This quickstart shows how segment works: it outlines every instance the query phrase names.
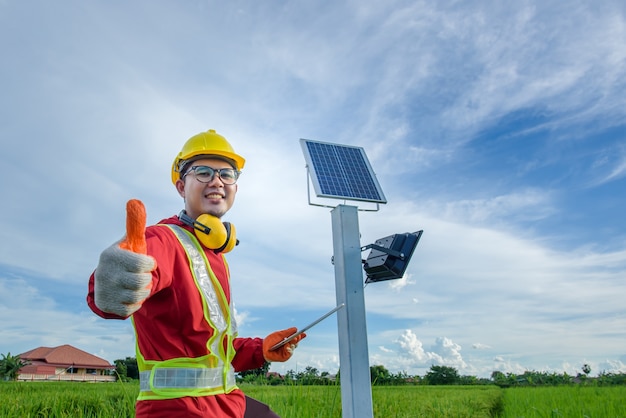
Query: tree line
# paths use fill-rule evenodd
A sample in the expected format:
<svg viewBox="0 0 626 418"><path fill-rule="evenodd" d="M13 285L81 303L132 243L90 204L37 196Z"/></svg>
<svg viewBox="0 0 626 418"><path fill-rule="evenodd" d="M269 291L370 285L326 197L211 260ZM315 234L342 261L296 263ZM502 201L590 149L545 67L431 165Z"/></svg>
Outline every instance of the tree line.
<svg viewBox="0 0 626 418"><path fill-rule="evenodd" d="M597 377L588 377L592 369L588 364L584 364L581 369L582 373L571 375L564 373L529 371L519 374L493 371L490 378L481 378L474 376L460 375L457 369L449 366L432 365L429 370L424 376L414 375L409 375L405 372L391 373L382 365L375 365L370 367L371 384L376 385L495 385L502 387L535 386L552 386L577 384L582 385L608 386L613 385L626 385L626 373L601 372ZM290 384L311 385L334 385L340 383L340 370L335 376L325 371L320 373L316 368L308 366L302 371L289 370L283 375L269 371L270 363L266 361L263 366L257 369L240 372L236 375L238 382L272 385ZM0 357L0 380L16 380L20 369L30 363L17 356L9 353ZM127 357L113 361L116 368L114 372L121 381L139 380L139 373L136 357Z"/></svg>
<svg viewBox="0 0 626 418"><path fill-rule="evenodd" d="M532 386L585 385L607 386L612 385L626 385L626 373L601 372L597 377L588 377L591 370L590 366L586 364L581 368L582 373L578 373L574 376L566 373L559 373L535 371L526 371L522 374L506 373L499 371L493 371L490 378L480 378L475 376L461 375L454 367L438 365L432 365L429 370L424 376L410 375L405 372L391 373L382 365L375 365L370 367L370 373L372 385L496 385L502 387ZM335 376L325 371L321 372L314 367L308 366L302 371L289 370L283 375L273 372L269 372L270 363L266 362L261 368L237 373L237 381L241 383L272 385L294 384L305 385L334 385L340 383L340 369ZM128 380L139 379L139 374L136 359L128 356L125 360L115 360L116 372L121 380Z"/></svg>

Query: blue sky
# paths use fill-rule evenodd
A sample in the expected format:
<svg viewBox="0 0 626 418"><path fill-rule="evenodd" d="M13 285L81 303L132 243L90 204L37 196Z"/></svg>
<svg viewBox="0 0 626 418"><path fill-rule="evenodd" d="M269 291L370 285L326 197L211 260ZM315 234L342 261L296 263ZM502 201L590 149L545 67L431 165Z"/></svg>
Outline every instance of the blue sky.
<svg viewBox="0 0 626 418"><path fill-rule="evenodd" d="M626 371L626 224L626 7L622 1L419 2L415 1L229 2L207 1L69 1L61 2L0 0L1 89L0 136L1 209L0 231L0 352L16 354L38 347L70 344L111 361L134 355L133 333L129 321L105 321L92 314L85 303L88 279L101 251L124 234L124 203L131 198L143 199L151 223L179 212L183 205L168 178L172 160L188 137L211 128L224 135L247 160L236 203L226 219L236 225L241 244L229 257L241 335L262 337L275 330L307 324L336 305L330 209L308 206L306 171L299 138L364 147L388 201L379 211L358 214L362 246L394 233L425 230L404 278L365 287L370 362L392 370L422 375L434 364L456 367L461 374L488 376L495 370L517 373L532 369L576 374L587 362L594 375L602 371ZM328 319L311 330L289 363L271 365L278 372L312 367L333 373L339 368L336 319Z"/></svg>

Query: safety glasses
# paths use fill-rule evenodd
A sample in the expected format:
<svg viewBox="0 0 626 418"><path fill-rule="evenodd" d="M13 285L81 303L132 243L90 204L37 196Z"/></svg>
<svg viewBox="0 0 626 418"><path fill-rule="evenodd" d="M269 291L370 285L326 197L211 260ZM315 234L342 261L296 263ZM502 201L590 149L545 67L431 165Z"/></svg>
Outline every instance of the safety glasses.
<svg viewBox="0 0 626 418"><path fill-rule="evenodd" d="M207 183L211 182L214 178L216 173L224 185L230 185L235 184L240 174L240 172L232 168L227 168L217 169L207 166L200 165L190 167L188 171L185 174L185 176L192 172L194 173L197 180L202 183Z"/></svg>

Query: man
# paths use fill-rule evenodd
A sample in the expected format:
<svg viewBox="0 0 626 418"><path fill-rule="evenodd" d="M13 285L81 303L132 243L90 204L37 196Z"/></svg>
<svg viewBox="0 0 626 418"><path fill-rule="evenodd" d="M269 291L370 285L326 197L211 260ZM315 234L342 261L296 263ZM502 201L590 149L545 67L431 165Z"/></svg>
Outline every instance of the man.
<svg viewBox="0 0 626 418"><path fill-rule="evenodd" d="M137 200L128 204L127 235L124 240L111 246L101 254L99 264L89 280L88 306L99 316L109 319L131 318L136 333L136 352L140 376L140 392L136 405L136 417L278 417L267 406L246 397L236 385L233 372L259 368L267 361L287 361L304 333L279 349L271 350L272 346L295 333L297 328L274 332L265 338L238 338L230 290L228 266L224 257L237 243L233 226L219 220L233 205L237 189L236 182L246 160L236 153L228 141L212 129L189 139L173 162L172 181L184 203L185 211L144 229L146 212Z"/></svg>

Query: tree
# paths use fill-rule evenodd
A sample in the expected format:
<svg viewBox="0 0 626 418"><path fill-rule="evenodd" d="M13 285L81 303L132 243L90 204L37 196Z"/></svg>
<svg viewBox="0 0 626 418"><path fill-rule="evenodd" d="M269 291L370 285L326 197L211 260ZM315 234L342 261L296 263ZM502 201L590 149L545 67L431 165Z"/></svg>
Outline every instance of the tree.
<svg viewBox="0 0 626 418"><path fill-rule="evenodd" d="M10 352L6 355L2 354L2 359L0 359L0 377L6 380L16 380L20 369L29 364L30 362L22 360L20 355L12 356Z"/></svg>
<svg viewBox="0 0 626 418"><path fill-rule="evenodd" d="M298 382L307 385L311 385L318 384L320 380L319 377L319 373L318 369L311 366L307 366L304 371L297 374L297 378Z"/></svg>
<svg viewBox="0 0 626 418"><path fill-rule="evenodd" d="M587 377L591 371L591 367L587 364L584 364L582 367L582 371L584 372Z"/></svg>
<svg viewBox="0 0 626 418"><path fill-rule="evenodd" d="M491 375L491 378L494 383L499 386L504 387L508 386L506 375L501 371L493 371Z"/></svg>
<svg viewBox="0 0 626 418"><path fill-rule="evenodd" d="M459 377L459 384L462 385L475 385L480 384L478 377L469 375L464 375Z"/></svg>
<svg viewBox="0 0 626 418"><path fill-rule="evenodd" d="M390 379L390 374L388 370L384 366L380 365L375 365L370 367L370 375L372 384L377 385L384 385L389 383Z"/></svg>
<svg viewBox="0 0 626 418"><path fill-rule="evenodd" d="M126 363L122 360L120 359L116 359L118 360L114 360L114 363L116 368L116 372L118 376L119 379L123 381L127 381L128 380Z"/></svg>
<svg viewBox="0 0 626 418"><path fill-rule="evenodd" d="M270 362L265 361L261 367L254 369L242 371L238 372L239 377L244 381L248 382L252 382L261 380L265 379L269 371L270 366Z"/></svg>
<svg viewBox="0 0 626 418"><path fill-rule="evenodd" d="M460 377L457 370L455 368L446 366L438 366L432 365L429 372L425 376L427 380L429 385L451 385L458 384L460 380Z"/></svg>
<svg viewBox="0 0 626 418"><path fill-rule="evenodd" d="M291 369L287 371L285 375L285 380L291 382L296 381L297 377L297 376L296 372L292 369Z"/></svg>
<svg viewBox="0 0 626 418"><path fill-rule="evenodd" d="M389 378L389 385L397 385L418 384L420 377L416 375L417 376L409 376L406 371L401 371L396 374L390 373Z"/></svg>
<svg viewBox="0 0 626 418"><path fill-rule="evenodd" d="M118 359L114 361L116 369L118 375L121 380L126 381L132 379L139 379L139 373L138 366L136 358L132 357L127 357L124 359Z"/></svg>

